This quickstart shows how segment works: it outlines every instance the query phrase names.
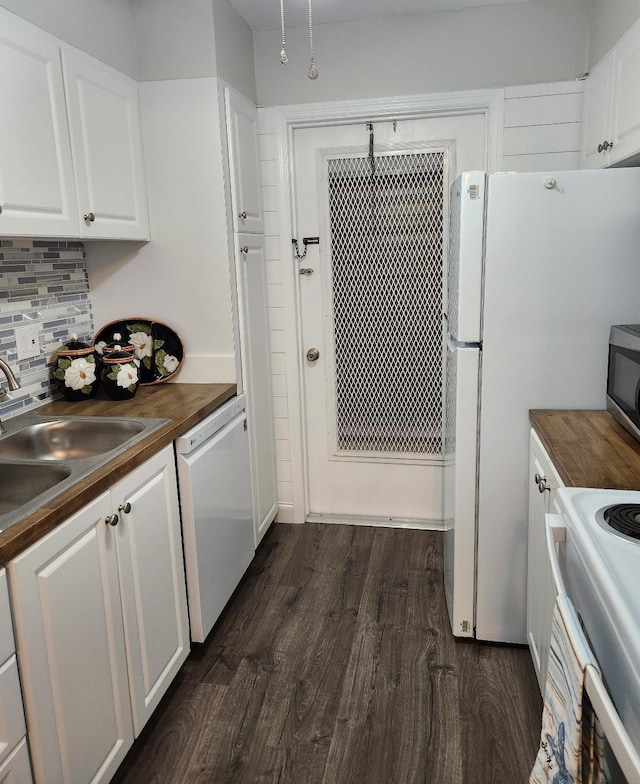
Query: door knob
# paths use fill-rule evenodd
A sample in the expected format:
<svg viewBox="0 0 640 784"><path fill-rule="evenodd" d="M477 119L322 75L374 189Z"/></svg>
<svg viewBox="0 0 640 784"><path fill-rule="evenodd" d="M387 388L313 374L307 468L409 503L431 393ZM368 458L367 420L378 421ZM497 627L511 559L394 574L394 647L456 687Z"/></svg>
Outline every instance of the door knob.
<svg viewBox="0 0 640 784"><path fill-rule="evenodd" d="M320 353L317 348L310 348L306 353L306 357L308 361L313 362L317 361L319 359Z"/></svg>
<svg viewBox="0 0 640 784"><path fill-rule="evenodd" d="M88 222L94 222L95 220L95 215L92 211L84 215L84 220Z"/></svg>

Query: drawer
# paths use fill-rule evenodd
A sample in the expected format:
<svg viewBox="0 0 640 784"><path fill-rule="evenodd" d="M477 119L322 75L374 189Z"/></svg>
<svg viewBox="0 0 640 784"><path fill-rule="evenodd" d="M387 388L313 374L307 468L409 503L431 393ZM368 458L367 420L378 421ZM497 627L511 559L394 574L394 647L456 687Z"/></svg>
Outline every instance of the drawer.
<svg viewBox="0 0 640 784"><path fill-rule="evenodd" d="M0 667L0 762L1 764L26 733L24 714L16 657L12 655L7 662Z"/></svg>
<svg viewBox="0 0 640 784"><path fill-rule="evenodd" d="M7 578L5 569L0 569L0 663L4 663L15 650L14 638L11 618Z"/></svg>
<svg viewBox="0 0 640 784"><path fill-rule="evenodd" d="M26 739L23 739L0 766L0 784L32 784L33 780L31 770Z"/></svg>

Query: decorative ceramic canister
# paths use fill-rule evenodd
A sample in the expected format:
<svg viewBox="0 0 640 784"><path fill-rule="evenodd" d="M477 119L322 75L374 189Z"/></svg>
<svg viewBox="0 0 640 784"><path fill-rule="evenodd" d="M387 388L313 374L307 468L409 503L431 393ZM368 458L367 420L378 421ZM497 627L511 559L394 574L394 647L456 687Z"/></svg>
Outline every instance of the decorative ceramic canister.
<svg viewBox="0 0 640 784"><path fill-rule="evenodd" d="M77 334L72 334L70 339L56 351L57 358L53 368L53 376L59 389L67 400L72 401L86 400L95 396L100 382L94 347L79 340Z"/></svg>
<svg viewBox="0 0 640 784"><path fill-rule="evenodd" d="M118 351L127 353L133 356L135 350L135 346L128 342L123 340L122 336L119 332L114 332L112 342L99 341L93 346L100 358L104 355Z"/></svg>
<svg viewBox="0 0 640 784"><path fill-rule="evenodd" d="M134 359L131 353L123 351L115 351L103 354L102 361L101 381L107 394L114 400L123 400L130 399L135 395L140 382L137 360Z"/></svg>

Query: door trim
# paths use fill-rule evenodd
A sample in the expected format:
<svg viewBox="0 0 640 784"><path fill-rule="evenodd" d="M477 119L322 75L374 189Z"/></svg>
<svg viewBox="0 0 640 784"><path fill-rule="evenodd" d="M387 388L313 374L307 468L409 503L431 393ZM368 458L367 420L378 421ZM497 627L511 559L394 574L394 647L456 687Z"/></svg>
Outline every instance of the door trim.
<svg viewBox="0 0 640 784"><path fill-rule="evenodd" d="M304 427L303 373L299 292L299 280L294 265L286 263L290 253L289 239L296 221L293 191L294 178L292 153L294 131L303 128L352 124L357 121L374 122L386 119L426 119L442 116L484 114L486 128L485 171L491 172L500 170L502 161L502 140L504 105L504 89L453 92L384 98L276 106L258 110L260 131L274 133L276 145L276 163L280 185L278 225L281 243L282 284L284 297L287 387L292 494L291 507L281 505L279 510L288 512L282 518L295 523L305 523L310 510Z"/></svg>

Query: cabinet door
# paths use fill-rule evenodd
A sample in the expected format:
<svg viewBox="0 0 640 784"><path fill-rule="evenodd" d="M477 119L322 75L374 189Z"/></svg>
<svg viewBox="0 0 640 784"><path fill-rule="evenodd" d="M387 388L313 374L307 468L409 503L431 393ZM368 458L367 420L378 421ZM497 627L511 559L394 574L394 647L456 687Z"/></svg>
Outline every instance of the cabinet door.
<svg viewBox="0 0 640 784"><path fill-rule="evenodd" d="M32 784L33 780L32 776L26 739L23 739L15 748L4 762L0 766L0 780L1 784Z"/></svg>
<svg viewBox="0 0 640 784"><path fill-rule="evenodd" d="M605 141L611 142L611 104L613 89L613 56L609 55L594 68L585 82L583 102L583 113L581 155L581 168L599 168L607 165L609 161L609 153L598 149Z"/></svg>
<svg viewBox="0 0 640 784"><path fill-rule="evenodd" d="M618 161L640 151L640 26L635 26L628 34L624 36L614 50L613 63L612 128L611 140L614 145L610 153L610 162Z"/></svg>
<svg viewBox="0 0 640 784"><path fill-rule="evenodd" d="M277 511L276 461L268 314L264 238L256 235L242 234L237 236L237 252L239 268L238 279L240 283L239 300L241 319L242 360L247 400L247 417L251 458L254 518L254 527L257 545L273 520Z"/></svg>
<svg viewBox="0 0 640 784"><path fill-rule="evenodd" d="M120 518L116 531L121 593L127 645L127 656L135 736L139 733L189 653L189 637L185 579L173 448L168 447L112 487L112 503Z"/></svg>
<svg viewBox="0 0 640 784"><path fill-rule="evenodd" d="M527 613L527 637L540 689L544 693L551 635L552 618L556 594L547 552L545 525L545 514L555 511L554 505L555 493L562 483L535 431L531 430L530 439L528 542Z"/></svg>
<svg viewBox="0 0 640 784"><path fill-rule="evenodd" d="M255 106L233 90L226 88L225 93L231 181L234 230L240 232L262 233L264 229L257 123L257 110Z"/></svg>
<svg viewBox="0 0 640 784"><path fill-rule="evenodd" d="M148 217L137 84L132 80L92 58L76 50L64 48L62 53L67 104L82 233L86 238L149 239Z"/></svg>
<svg viewBox="0 0 640 784"><path fill-rule="evenodd" d="M105 493L8 564L19 660L35 778L41 784L68 784L109 782L133 742L125 650L117 571L116 542L117 529L104 523L111 510L110 495Z"/></svg>
<svg viewBox="0 0 640 784"><path fill-rule="evenodd" d="M53 40L6 10L0 9L0 151L0 235L35 236L79 236L79 227L59 48Z"/></svg>

